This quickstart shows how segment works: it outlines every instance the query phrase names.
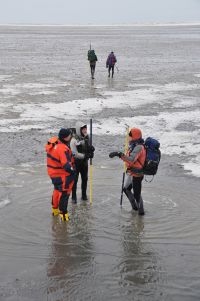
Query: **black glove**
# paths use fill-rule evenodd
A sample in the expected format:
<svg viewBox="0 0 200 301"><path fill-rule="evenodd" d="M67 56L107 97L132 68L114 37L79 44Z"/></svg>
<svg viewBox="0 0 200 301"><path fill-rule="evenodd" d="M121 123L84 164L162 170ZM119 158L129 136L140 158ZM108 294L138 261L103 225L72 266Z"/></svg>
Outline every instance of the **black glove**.
<svg viewBox="0 0 200 301"><path fill-rule="evenodd" d="M89 152L85 154L85 158L87 159L91 159L90 158L92 159L94 157L94 153L93 152Z"/></svg>
<svg viewBox="0 0 200 301"><path fill-rule="evenodd" d="M95 151L95 147L91 145L92 146L88 145L88 152L91 153L89 152L93 153Z"/></svg>
<svg viewBox="0 0 200 301"><path fill-rule="evenodd" d="M120 158L125 155L121 152L111 152L109 155L110 158L112 158L116 156Z"/></svg>
<svg viewBox="0 0 200 301"><path fill-rule="evenodd" d="M120 152L119 151L118 155L120 159L123 155L124 157L124 153Z"/></svg>

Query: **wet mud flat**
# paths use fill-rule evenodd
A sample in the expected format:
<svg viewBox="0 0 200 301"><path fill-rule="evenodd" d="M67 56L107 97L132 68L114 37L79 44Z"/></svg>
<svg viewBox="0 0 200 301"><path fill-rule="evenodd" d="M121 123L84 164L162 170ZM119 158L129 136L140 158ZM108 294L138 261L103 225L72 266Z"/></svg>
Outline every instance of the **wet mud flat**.
<svg viewBox="0 0 200 301"><path fill-rule="evenodd" d="M0 281L1 291L0 296L2 301L31 300L134 300L197 300L199 295L198 278L199 263L198 259L199 249L199 217L198 200L199 192L198 179L185 174L176 157L163 156L158 174L151 183L143 182L143 196L146 215L142 218L133 212L128 201L124 195L122 209L119 205L123 166L119 159L110 160L100 146L104 145L111 149L116 139L109 137L102 140L94 137L97 146L97 154L94 160L93 185L93 203L83 202L79 199L77 206L69 203L70 223L61 223L57 217L51 217L51 208L50 203L52 188L50 181L46 174L46 167L41 158L45 159L42 148L37 148L38 156L36 161L7 164L1 167L1 206L0 210L1 272ZM45 137L41 135L41 144ZM80 186L77 194L80 198ZM122 142L123 136L116 143Z"/></svg>
<svg viewBox="0 0 200 301"><path fill-rule="evenodd" d="M191 176L190 167L187 172L184 163L193 163L198 166L199 128L199 26L181 26L148 27L80 28L0 27L1 44L0 51L2 60L0 78L0 114L1 118L0 137L1 148L0 159L0 301L63 300L139 300L169 300L178 301L199 300L200 291L199 286L199 225L199 178ZM51 216L51 202L52 185L46 173L44 145L49 137L55 135L61 127L73 126L78 118L87 123L92 116L95 125L94 138L95 151L93 181L93 204L79 200L77 205L69 204L70 222L66 224ZM125 130L126 124L142 127L145 137L148 131L161 140L162 159L158 173L152 183L143 182L143 196L146 215L142 217L131 211L130 205L124 195L122 209L119 205L123 166L119 159L108 159L108 152L123 149ZM87 59L88 42L92 39L99 58L94 81L91 81ZM111 46L117 55L119 71L115 73L113 80L108 79L104 61ZM77 113L69 115L69 107L72 102ZM87 110L80 104L86 100L92 105ZM95 106L100 107L99 112L94 110ZM114 127L118 130L113 134ZM80 185L78 195L80 199Z"/></svg>

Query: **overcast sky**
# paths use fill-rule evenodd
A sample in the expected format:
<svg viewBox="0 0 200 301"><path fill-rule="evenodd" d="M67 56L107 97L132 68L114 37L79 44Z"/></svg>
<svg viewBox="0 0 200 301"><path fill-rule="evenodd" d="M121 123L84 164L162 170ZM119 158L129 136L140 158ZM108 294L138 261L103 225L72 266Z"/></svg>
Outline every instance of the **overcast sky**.
<svg viewBox="0 0 200 301"><path fill-rule="evenodd" d="M161 23L172 22L200 22L200 0L0 0L0 24L10 23L43 24L115 24L138 23L146 23L157 22Z"/></svg>

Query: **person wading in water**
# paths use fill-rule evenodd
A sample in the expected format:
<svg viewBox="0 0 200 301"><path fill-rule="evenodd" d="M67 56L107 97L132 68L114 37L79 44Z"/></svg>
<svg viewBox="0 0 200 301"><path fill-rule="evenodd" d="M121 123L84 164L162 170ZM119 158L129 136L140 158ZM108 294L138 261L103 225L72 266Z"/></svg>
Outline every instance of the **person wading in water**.
<svg viewBox="0 0 200 301"><path fill-rule="evenodd" d="M88 50L88 58L90 65L91 74L91 78L94 79L94 75L95 71L96 63L98 60L94 50Z"/></svg>

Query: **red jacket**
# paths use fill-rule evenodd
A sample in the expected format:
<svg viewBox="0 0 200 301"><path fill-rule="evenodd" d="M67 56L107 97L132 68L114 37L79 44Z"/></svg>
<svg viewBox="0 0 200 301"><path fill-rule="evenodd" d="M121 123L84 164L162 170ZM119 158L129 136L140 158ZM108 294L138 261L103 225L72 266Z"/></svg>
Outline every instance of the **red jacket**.
<svg viewBox="0 0 200 301"><path fill-rule="evenodd" d="M68 176L74 173L74 157L72 156L72 152L70 148L65 144L60 141L57 137L52 137L48 142L45 147L47 154L47 170L48 174L51 178L56 177L64 176Z"/></svg>
<svg viewBox="0 0 200 301"><path fill-rule="evenodd" d="M121 159L126 163L127 170L129 174L135 177L141 177L143 176L142 169L144 165L146 156L146 152L144 146L142 145L138 145L137 147L136 145L135 151L129 150L128 149L127 155L122 157Z"/></svg>

